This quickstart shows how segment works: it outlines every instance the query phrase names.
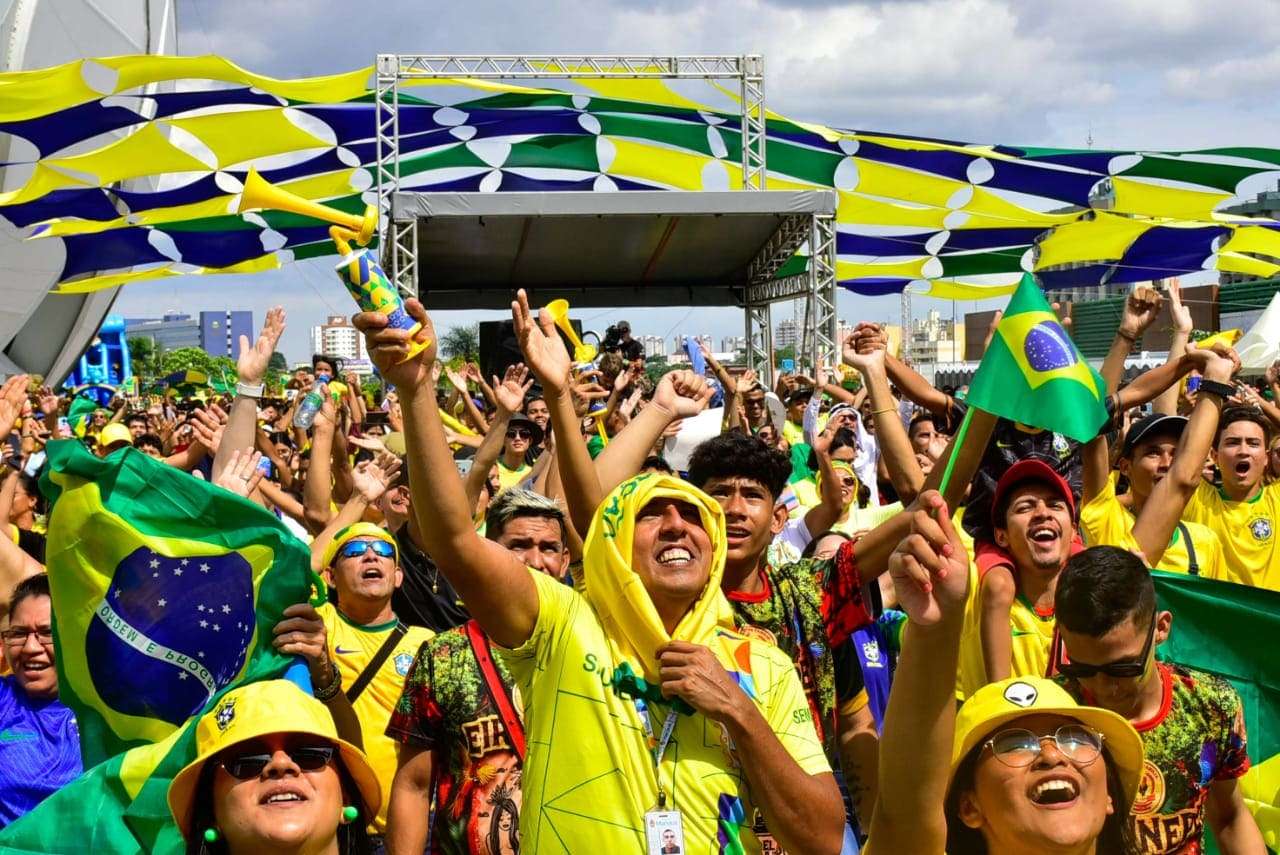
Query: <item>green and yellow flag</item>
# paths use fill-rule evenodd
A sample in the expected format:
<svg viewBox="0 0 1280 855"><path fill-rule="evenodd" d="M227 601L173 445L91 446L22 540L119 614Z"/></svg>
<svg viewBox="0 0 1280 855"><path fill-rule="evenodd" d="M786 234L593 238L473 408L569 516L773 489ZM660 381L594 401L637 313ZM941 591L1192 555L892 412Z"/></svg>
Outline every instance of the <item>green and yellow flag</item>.
<svg viewBox="0 0 1280 855"><path fill-rule="evenodd" d="M1107 418L1104 381L1084 360L1059 322L1032 276L1026 273L1009 303L969 388L966 403L981 410L1024 424L1057 432L1082 442L1092 439Z"/></svg>
<svg viewBox="0 0 1280 855"><path fill-rule="evenodd" d="M1248 751L1252 767L1240 783L1245 802L1253 813L1269 849L1280 853L1280 663L1261 640L1280 637L1280 592L1195 576L1153 571L1159 607L1173 612L1174 620L1170 636L1159 648L1159 658L1218 675L1230 681L1241 697L1247 731ZM1218 851L1211 844L1205 852Z"/></svg>
<svg viewBox="0 0 1280 855"><path fill-rule="evenodd" d="M194 720L229 689L247 682L282 676L294 662L271 647L272 629L285 607L309 599L309 550L270 513L255 504L130 449L99 459L75 441L63 440L48 445L49 466L42 487L54 501L48 528L47 564L53 598L55 649L61 699L76 711L86 774L0 833L0 852L179 853L183 844L169 816L165 795L171 777L194 756Z"/></svg>

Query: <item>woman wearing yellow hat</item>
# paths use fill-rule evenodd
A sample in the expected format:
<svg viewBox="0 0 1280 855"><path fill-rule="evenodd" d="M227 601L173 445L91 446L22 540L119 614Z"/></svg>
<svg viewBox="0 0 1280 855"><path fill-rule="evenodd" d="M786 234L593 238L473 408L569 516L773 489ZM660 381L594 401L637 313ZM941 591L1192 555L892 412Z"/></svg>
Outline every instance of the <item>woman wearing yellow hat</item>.
<svg viewBox="0 0 1280 855"><path fill-rule="evenodd" d="M982 687L955 713L954 686L969 577L967 558L942 498L933 491L923 494L912 520L912 532L890 558L890 571L899 600L910 618L884 724L881 746L880 790L866 852L963 855L967 853L1094 855L1135 855L1138 850L1131 836L1128 814L1142 774L1143 754L1141 738L1126 720L1106 710L1080 706L1054 682L1041 678L1014 678Z"/></svg>
<svg viewBox="0 0 1280 855"><path fill-rule="evenodd" d="M286 680L253 683L228 693L198 722L196 734L197 758L176 775L167 794L170 808L191 854L268 855L272 853L367 853L366 823L379 809L382 795L375 774L360 749L340 739L326 706Z"/></svg>

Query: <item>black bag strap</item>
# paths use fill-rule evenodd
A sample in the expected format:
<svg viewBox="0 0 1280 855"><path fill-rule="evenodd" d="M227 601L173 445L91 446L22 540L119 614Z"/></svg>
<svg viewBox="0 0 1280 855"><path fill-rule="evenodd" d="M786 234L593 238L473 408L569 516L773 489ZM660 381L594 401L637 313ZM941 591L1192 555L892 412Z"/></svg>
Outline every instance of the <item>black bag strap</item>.
<svg viewBox="0 0 1280 855"><path fill-rule="evenodd" d="M1179 531L1185 544L1188 556L1188 574L1194 576L1198 575L1199 569L1195 549L1188 529L1183 521L1179 521L1177 525Z"/></svg>
<svg viewBox="0 0 1280 855"><path fill-rule="evenodd" d="M380 668L407 633L408 627L403 622L397 621L397 625L392 629L387 638L374 655L346 692L348 700L353 704L367 687L377 673Z"/></svg>

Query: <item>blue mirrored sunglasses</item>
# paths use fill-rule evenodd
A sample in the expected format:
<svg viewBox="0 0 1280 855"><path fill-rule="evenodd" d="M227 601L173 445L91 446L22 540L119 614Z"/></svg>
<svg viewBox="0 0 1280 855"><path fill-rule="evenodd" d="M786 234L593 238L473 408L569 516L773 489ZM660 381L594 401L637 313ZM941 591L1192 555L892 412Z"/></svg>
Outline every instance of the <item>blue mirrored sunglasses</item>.
<svg viewBox="0 0 1280 855"><path fill-rule="evenodd" d="M395 558L395 547L387 541L372 539L374 540L352 540L343 545L338 552L338 558L349 558L363 556L370 548L379 556L385 558Z"/></svg>

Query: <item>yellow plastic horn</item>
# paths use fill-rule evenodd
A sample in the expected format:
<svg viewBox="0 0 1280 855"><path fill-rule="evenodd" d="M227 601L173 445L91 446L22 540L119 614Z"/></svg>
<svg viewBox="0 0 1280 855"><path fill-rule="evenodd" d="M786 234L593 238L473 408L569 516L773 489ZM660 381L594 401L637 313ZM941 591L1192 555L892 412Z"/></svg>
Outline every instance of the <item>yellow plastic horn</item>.
<svg viewBox="0 0 1280 855"><path fill-rule="evenodd" d="M597 348L581 341L568 318L569 305L566 299L556 299L547 304L544 309L552 318L555 324L566 336L574 347L574 361L581 363L593 362L597 354Z"/></svg>
<svg viewBox="0 0 1280 855"><path fill-rule="evenodd" d="M329 233L345 256L350 250L348 241L353 241L361 246L367 245L376 231L377 223L377 210L373 205L366 206L363 216L344 212L326 205L307 199L273 185L251 168L244 184L237 212L259 209L270 209L286 211L333 223Z"/></svg>

